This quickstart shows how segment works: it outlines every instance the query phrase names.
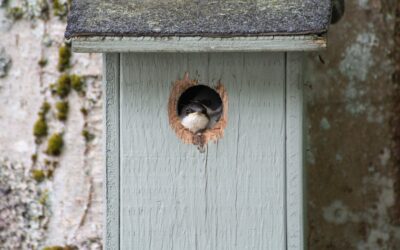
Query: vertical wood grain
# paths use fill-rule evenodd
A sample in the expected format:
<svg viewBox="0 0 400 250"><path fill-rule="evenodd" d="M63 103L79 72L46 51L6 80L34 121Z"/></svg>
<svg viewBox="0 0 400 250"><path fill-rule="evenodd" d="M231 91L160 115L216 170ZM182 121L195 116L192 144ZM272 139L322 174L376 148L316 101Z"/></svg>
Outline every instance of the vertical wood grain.
<svg viewBox="0 0 400 250"><path fill-rule="evenodd" d="M287 250L300 250L305 248L304 235L304 226L305 216L303 204L304 200L304 196L303 159L303 62L303 53L287 53L286 58L287 63L286 108L286 172L287 178L286 182L287 194Z"/></svg>
<svg viewBox="0 0 400 250"><path fill-rule="evenodd" d="M119 138L120 126L119 121L120 81L120 56L116 53L103 54L103 70L104 74L103 81L104 105L104 122L105 154L105 178L104 182L105 206L105 228L104 232L105 248L108 250L119 249L119 229L120 225L119 221L120 185L120 171Z"/></svg>
<svg viewBox="0 0 400 250"><path fill-rule="evenodd" d="M134 54L121 54L121 114L120 118L121 134L121 201L120 205L121 225L120 249L284 249L286 232L285 189L285 132L285 76L284 53L230 53L168 54L136 53ZM186 70L202 82L214 84L220 79L228 90L229 102L228 125L223 139L216 144L210 144L205 154L200 154L194 146L182 144L169 127L167 115L167 101L172 82L181 77Z"/></svg>

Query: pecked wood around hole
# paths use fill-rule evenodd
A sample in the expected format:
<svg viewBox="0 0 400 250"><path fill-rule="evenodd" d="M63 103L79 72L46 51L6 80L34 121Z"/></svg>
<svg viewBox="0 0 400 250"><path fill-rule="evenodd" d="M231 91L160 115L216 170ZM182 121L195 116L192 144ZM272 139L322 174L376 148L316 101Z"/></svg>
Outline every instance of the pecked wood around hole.
<svg viewBox="0 0 400 250"><path fill-rule="evenodd" d="M188 73L185 73L184 78L175 82L172 88L168 103L168 111L169 123L171 127L174 131L179 139L181 139L183 143L196 145L200 147L204 147L209 141L216 141L222 138L224 134L224 130L227 125L228 101L227 92L223 84L219 81L214 89L219 95L222 101L223 109L222 114L219 120L212 128L208 129L201 133L194 134L183 126L177 111L178 100L183 93L190 88L197 85L198 81L190 78Z"/></svg>

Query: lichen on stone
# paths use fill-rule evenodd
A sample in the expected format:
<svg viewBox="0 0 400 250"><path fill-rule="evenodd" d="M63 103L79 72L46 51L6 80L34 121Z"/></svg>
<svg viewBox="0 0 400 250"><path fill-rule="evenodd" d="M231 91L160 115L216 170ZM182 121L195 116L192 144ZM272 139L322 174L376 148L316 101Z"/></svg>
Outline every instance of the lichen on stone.
<svg viewBox="0 0 400 250"><path fill-rule="evenodd" d="M39 198L42 194L41 188L32 177L30 171L26 171L26 167L19 163L9 161L9 160L0 158L0 194L1 198L0 207L0 249L39 249L40 243L45 236L45 224L47 223L49 212L47 207L40 203Z"/></svg>
<svg viewBox="0 0 400 250"><path fill-rule="evenodd" d="M52 156L58 156L61 154L64 144L62 134L58 133L54 133L48 140L48 144L45 153Z"/></svg>
<svg viewBox="0 0 400 250"><path fill-rule="evenodd" d="M70 67L71 49L69 44L65 44L59 48L59 54L58 63L57 67L60 72L63 72Z"/></svg>
<svg viewBox="0 0 400 250"><path fill-rule="evenodd" d="M37 14L35 12L35 15L44 20L48 20L50 16L50 8L49 4L47 0L36 0Z"/></svg>
<svg viewBox="0 0 400 250"><path fill-rule="evenodd" d="M16 21L17 20L23 19L22 18L24 14L24 12L22 8L23 7L16 6L14 7L12 7L8 8L7 13L8 17Z"/></svg>
<svg viewBox="0 0 400 250"><path fill-rule="evenodd" d="M0 7L5 7L8 3L9 0L0 0Z"/></svg>
<svg viewBox="0 0 400 250"><path fill-rule="evenodd" d="M67 120L68 116L69 109L69 105L67 101L59 101L61 102L57 102L55 108L56 106L57 114L57 118L62 121L63 121Z"/></svg>
<svg viewBox="0 0 400 250"><path fill-rule="evenodd" d="M11 66L11 57L6 53L4 47L0 48L0 78L7 76L9 70Z"/></svg>
<svg viewBox="0 0 400 250"><path fill-rule="evenodd" d="M39 198L39 200L38 200L41 205L47 205L47 204L49 197L49 192L46 188L46 190L44 190L41 194Z"/></svg>

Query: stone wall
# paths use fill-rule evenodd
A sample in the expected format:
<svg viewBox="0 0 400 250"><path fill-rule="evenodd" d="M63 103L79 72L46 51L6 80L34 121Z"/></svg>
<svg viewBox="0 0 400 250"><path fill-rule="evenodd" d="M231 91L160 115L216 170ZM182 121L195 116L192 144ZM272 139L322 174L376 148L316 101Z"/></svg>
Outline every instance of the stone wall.
<svg viewBox="0 0 400 250"><path fill-rule="evenodd" d="M399 164L394 131L399 122L393 119L400 115L395 107L400 100L396 95L400 78L395 79L396 63L400 64L395 58L397 46L394 39L396 20L397 1L360 0L346 2L346 10L343 19L337 24L332 26L329 33L329 47L325 52L314 53L309 56L308 75L306 83L308 90L308 140L307 157L309 234L308 239L310 249L400 249L400 233L398 210L400 205L396 189Z"/></svg>

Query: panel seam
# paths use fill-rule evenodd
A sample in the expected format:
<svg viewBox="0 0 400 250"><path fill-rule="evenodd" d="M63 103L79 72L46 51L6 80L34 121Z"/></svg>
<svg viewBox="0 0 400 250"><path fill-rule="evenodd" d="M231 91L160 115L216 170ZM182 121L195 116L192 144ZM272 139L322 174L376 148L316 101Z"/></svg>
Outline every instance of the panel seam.
<svg viewBox="0 0 400 250"><path fill-rule="evenodd" d="M287 69L288 65L287 58L287 54L285 51L284 56L284 212L285 210L284 217L284 224L285 232L284 239L285 249L287 250L288 248L288 221L287 198L288 194L287 193L288 190L287 185L287 111L287 82L288 84L287 77Z"/></svg>

